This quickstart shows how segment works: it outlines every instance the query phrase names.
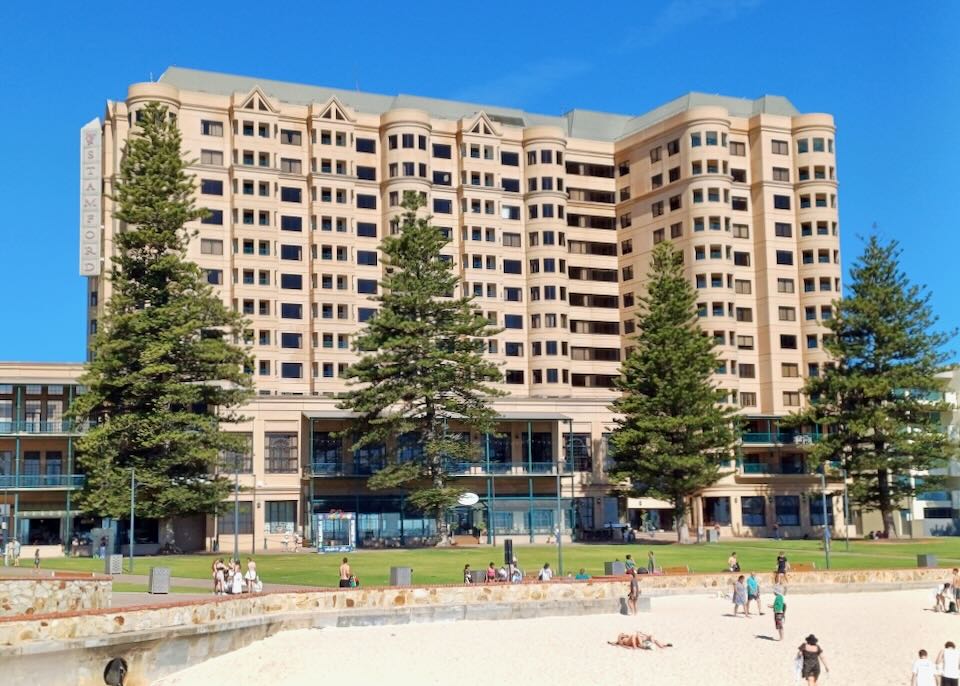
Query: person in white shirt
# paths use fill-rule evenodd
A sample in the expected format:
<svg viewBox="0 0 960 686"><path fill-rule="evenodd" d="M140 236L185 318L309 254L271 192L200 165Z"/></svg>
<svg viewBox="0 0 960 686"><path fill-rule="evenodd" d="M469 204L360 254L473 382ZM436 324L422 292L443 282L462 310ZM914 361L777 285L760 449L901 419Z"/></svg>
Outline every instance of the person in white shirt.
<svg viewBox="0 0 960 686"><path fill-rule="evenodd" d="M940 686L960 686L960 654L953 641L948 641L940 652L936 660L936 665L941 675Z"/></svg>
<svg viewBox="0 0 960 686"><path fill-rule="evenodd" d="M549 581L553 578L553 573L550 567L549 563L545 563L543 567L540 571L537 578L541 581Z"/></svg>
<svg viewBox="0 0 960 686"><path fill-rule="evenodd" d="M921 649L918 654L918 658L913 664L911 686L937 686L936 681L934 664L928 658L926 650Z"/></svg>

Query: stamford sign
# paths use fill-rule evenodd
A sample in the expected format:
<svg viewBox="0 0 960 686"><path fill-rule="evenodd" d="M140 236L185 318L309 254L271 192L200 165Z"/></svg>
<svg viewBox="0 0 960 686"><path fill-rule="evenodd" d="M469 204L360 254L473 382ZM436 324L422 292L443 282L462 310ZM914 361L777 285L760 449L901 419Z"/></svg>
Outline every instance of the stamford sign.
<svg viewBox="0 0 960 686"><path fill-rule="evenodd" d="M80 276L98 276L101 271L101 204L102 160L101 153L102 137L99 119L95 118L81 129L80 208Z"/></svg>

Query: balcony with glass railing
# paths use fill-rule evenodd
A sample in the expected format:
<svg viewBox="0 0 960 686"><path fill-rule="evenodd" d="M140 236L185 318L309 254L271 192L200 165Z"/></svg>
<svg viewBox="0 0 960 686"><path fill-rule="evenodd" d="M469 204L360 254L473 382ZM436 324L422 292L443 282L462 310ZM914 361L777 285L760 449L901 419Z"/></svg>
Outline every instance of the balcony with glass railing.
<svg viewBox="0 0 960 686"><path fill-rule="evenodd" d="M0 490L59 489L77 489L83 487L85 480L85 475L73 474L6 474L0 476Z"/></svg>
<svg viewBox="0 0 960 686"><path fill-rule="evenodd" d="M36 434L49 435L74 435L82 433L89 428L89 424L85 422L75 422L71 420L63 419L45 421L35 420L22 420L0 419L0 435L18 435L25 434L32 435Z"/></svg>

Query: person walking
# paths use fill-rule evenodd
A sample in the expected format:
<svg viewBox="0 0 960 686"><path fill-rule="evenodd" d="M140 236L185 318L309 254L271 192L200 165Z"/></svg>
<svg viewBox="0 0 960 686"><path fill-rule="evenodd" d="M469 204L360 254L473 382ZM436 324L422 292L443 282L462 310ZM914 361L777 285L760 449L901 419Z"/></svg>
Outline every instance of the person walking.
<svg viewBox="0 0 960 686"><path fill-rule="evenodd" d="M815 635L811 634L806 637L805 642L798 647L798 657L801 661L801 678L805 680L808 686L814 686L818 681L820 674L820 667L822 663L824 670L829 673L829 668L824 658L822 649L818 644L818 640Z"/></svg>
<svg viewBox="0 0 960 686"><path fill-rule="evenodd" d="M747 590L744 581L744 576L740 575L734 584L733 597L733 614L735 618L738 613L738 608L742 608L745 618L750 616L748 607L747 606Z"/></svg>
<svg viewBox="0 0 960 686"><path fill-rule="evenodd" d="M101 536L99 544L99 551L98 549L100 559L106 559L107 549L107 536Z"/></svg>
<svg viewBox="0 0 960 686"><path fill-rule="evenodd" d="M232 569L231 584L230 593L236 595L242 595L244 588L244 584L243 575L241 569L240 561L236 559L231 561Z"/></svg>
<svg viewBox="0 0 960 686"><path fill-rule="evenodd" d="M648 574L655 574L657 569L655 556L652 550L648 551L647 568Z"/></svg>
<svg viewBox="0 0 960 686"><path fill-rule="evenodd" d="M473 581L469 564L465 564L463 571L463 584L472 584Z"/></svg>
<svg viewBox="0 0 960 686"><path fill-rule="evenodd" d="M786 583L787 579L787 574L789 570L789 563L784 551L781 550L777 558L776 567L776 574L775 583L779 584Z"/></svg>
<svg viewBox="0 0 960 686"><path fill-rule="evenodd" d="M960 654L953 641L947 641L944 647L940 652L936 660L936 665L941 675L940 686L960 686Z"/></svg>
<svg viewBox="0 0 960 686"><path fill-rule="evenodd" d="M347 557L343 557L342 562L339 568L339 588L350 588L351 569Z"/></svg>
<svg viewBox="0 0 960 686"><path fill-rule="evenodd" d="M18 539L14 538L11 543L11 552L13 559L13 567L19 567L20 565L21 545Z"/></svg>
<svg viewBox="0 0 960 686"><path fill-rule="evenodd" d="M35 570L39 570L40 566L40 551L38 547L35 551L34 560L34 564Z"/></svg>
<svg viewBox="0 0 960 686"><path fill-rule="evenodd" d="M632 569L627 572L630 578L629 585L629 589L627 599L628 609L630 614L635 615L637 614L637 603L640 592L638 576L635 569Z"/></svg>
<svg viewBox="0 0 960 686"><path fill-rule="evenodd" d="M751 602L756 602L758 615L764 615L762 608L760 597L760 583L754 572L751 572L746 582L747 598L747 606L746 604L747 613L749 613Z"/></svg>
<svg viewBox="0 0 960 686"><path fill-rule="evenodd" d="M774 615L775 629L778 633L779 638L777 640L782 641L784 638L784 625L786 608L786 604L783 595L783 588L775 585L774 590L775 598L772 607Z"/></svg>
<svg viewBox="0 0 960 686"><path fill-rule="evenodd" d="M257 569L255 561L251 558L248 557L247 564L247 570L245 574L245 578L247 585L247 592L250 593L255 592L255 584L257 580Z"/></svg>
<svg viewBox="0 0 960 686"><path fill-rule="evenodd" d="M937 686L936 681L936 670L934 665L929 658L926 650L920 649L918 653L918 659L913 662L912 669L911 686Z"/></svg>

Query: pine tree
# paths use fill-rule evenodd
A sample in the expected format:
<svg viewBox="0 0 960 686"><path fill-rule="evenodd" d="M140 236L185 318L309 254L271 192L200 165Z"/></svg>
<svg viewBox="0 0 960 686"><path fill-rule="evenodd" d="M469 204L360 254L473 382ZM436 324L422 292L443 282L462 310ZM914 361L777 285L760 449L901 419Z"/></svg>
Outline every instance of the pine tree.
<svg viewBox="0 0 960 686"><path fill-rule="evenodd" d="M474 311L471 297L452 297L458 281L451 262L440 253L450 239L417 212L426 203L417 193L405 192L399 234L385 237L381 246L386 268L379 295L372 298L381 305L356 340L356 349L365 354L347 371L354 384L342 397L339 407L360 413L350 430L357 447L380 444L388 447L388 463L367 481L371 489L408 488L410 504L435 518L442 543L448 541L446 514L463 490L450 484L451 463L476 460L478 447L449 427L454 421L468 431L483 433L494 431L496 416L488 401L503 393L487 385L502 378L496 365L484 359L485 338L496 333L482 314ZM405 459L398 459L396 448L402 442Z"/></svg>
<svg viewBox="0 0 960 686"><path fill-rule="evenodd" d="M241 316L228 310L206 282L199 267L185 258L191 234L183 225L206 214L193 203L194 182L181 155L181 137L173 117L157 102L140 109L137 125L124 150L115 196L117 218L125 224L117 235L109 280L113 290L92 343L91 358L79 382L87 388L70 410L73 418L92 421L91 429L78 440L78 460L87 478L78 501L84 511L120 519L129 513L131 468L136 468L137 516L163 518L186 514L216 512L232 485L214 473L221 450L243 450L236 435L220 431L220 425L240 420L235 410L251 393L250 358L244 350L228 341L242 330Z"/></svg>
<svg viewBox="0 0 960 686"><path fill-rule="evenodd" d="M824 323L832 333L824 338L824 347L837 363L827 365L819 376L810 377L804 389L811 403L798 419L819 424L825 429L823 439L813 447L809 458L814 467L828 461L838 461L851 477L850 500L865 508L880 510L886 535L895 534L893 514L915 491L910 474L942 466L955 451L940 428L939 413L949 408L940 398L945 382L935 376L944 369L949 356L943 350L955 333L934 330L938 320L930 308L930 296L923 287L911 284L899 264L900 250L896 241L884 244L871 235L861 258L852 266L849 296L835 303L834 317ZM936 478L925 476L925 491L936 486Z"/></svg>
<svg viewBox="0 0 960 686"><path fill-rule="evenodd" d="M634 347L623 364L617 386L621 394L610 408L618 417L611 439L614 480L627 480L636 495L661 498L673 504L678 538L682 543L687 539L685 520L687 500L720 478L722 465L731 458L735 418L732 409L725 405L725 392L713 385L712 376L718 366L713 339L704 334L697 322L696 295L683 273L682 254L668 242L662 242L654 248L647 292L641 299L637 320L638 334L632 339Z"/></svg>

